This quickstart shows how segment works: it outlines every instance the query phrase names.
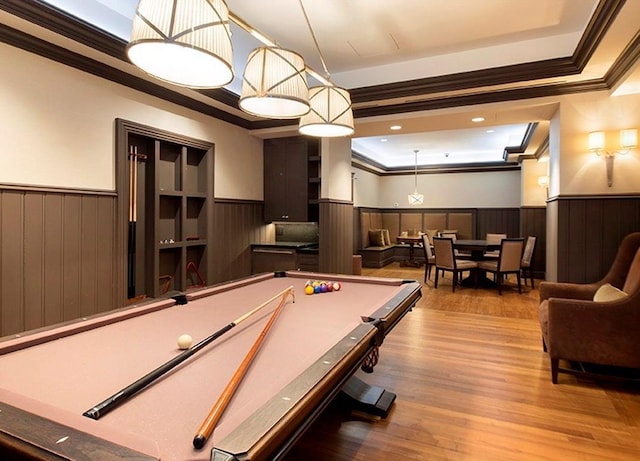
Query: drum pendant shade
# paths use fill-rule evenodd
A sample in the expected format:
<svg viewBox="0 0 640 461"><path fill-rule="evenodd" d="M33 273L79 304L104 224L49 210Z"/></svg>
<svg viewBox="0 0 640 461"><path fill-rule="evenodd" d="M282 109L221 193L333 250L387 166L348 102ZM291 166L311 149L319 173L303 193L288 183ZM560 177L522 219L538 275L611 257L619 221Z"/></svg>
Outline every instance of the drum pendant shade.
<svg viewBox="0 0 640 461"><path fill-rule="evenodd" d="M127 48L127 53L131 62L147 73L159 79L173 84L195 88L216 88L226 85L233 80L232 49L228 8L224 0L140 0L134 17L131 38Z"/></svg>
<svg viewBox="0 0 640 461"><path fill-rule="evenodd" d="M309 89L309 99L311 107L310 111L300 119L299 132L304 135L320 137L333 137L348 136L354 133L354 127L350 96L346 90L335 86L320 86Z"/></svg>
<svg viewBox="0 0 640 461"><path fill-rule="evenodd" d="M244 71L242 87L239 105L242 110L250 114L262 117L284 119L297 118L309 112L309 90L306 78L304 59L297 53L277 47L264 46L253 50L250 54Z"/></svg>

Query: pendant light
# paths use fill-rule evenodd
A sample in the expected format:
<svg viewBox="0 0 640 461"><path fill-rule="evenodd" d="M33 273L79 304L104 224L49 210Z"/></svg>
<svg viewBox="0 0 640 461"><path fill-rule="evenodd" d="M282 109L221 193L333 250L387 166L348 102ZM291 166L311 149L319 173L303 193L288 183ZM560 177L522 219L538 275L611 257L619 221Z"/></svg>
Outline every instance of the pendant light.
<svg viewBox="0 0 640 461"><path fill-rule="evenodd" d="M417 184L418 174L417 169L418 165L417 158L418 150L414 150L415 160L415 174L414 189L414 193L408 195L408 201L409 205L420 205L424 203L424 198L423 194L419 194L417 188Z"/></svg>
<svg viewBox="0 0 640 461"><path fill-rule="evenodd" d="M250 114L262 117L284 119L297 118L309 112L309 90L306 78L304 59L298 53L275 46L263 46L252 51L248 57L243 76L241 95L239 101L239 105L242 110Z"/></svg>
<svg viewBox="0 0 640 461"><path fill-rule="evenodd" d="M214 88L226 85L233 80L232 57L232 47L227 4L222 0L183 0L179 1L157 0L140 0L133 20L131 39L126 48L128 56L132 63L154 77L177 85L195 88Z"/></svg>
<svg viewBox="0 0 640 461"><path fill-rule="evenodd" d="M309 100L311 108L309 112L301 118L299 125L299 132L304 135L320 137L342 137L354 134L354 127L350 96L347 90L334 86L326 85L324 86L312 87L309 91Z"/></svg>
<svg viewBox="0 0 640 461"><path fill-rule="evenodd" d="M354 131L354 126L351 101L349 92L345 89L333 85L329 84L313 87L309 91L310 111L300 119L299 132L304 135L319 137L342 137L352 135ZM329 73L316 37L305 9L302 0L298 0L325 72L328 78Z"/></svg>

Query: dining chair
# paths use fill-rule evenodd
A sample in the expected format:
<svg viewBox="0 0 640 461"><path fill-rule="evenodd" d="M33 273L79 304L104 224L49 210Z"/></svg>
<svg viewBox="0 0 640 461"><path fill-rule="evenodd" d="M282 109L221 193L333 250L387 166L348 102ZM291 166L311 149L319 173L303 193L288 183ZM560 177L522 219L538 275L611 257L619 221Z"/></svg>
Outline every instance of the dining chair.
<svg viewBox="0 0 640 461"><path fill-rule="evenodd" d="M478 268L478 263L474 261L456 259L455 255L452 238L438 237L433 238L434 245L436 274L435 275L435 288L438 287L439 270L443 271L449 271L453 273L452 290L454 292L459 279L460 273L467 271L472 271L474 276L475 285L477 289L477 275L474 269Z"/></svg>
<svg viewBox="0 0 640 461"><path fill-rule="evenodd" d="M528 236L525 246L521 262L521 270L524 277L525 285L527 284L527 272L531 281L531 285L532 289L534 288L533 263L533 258L536 245L537 237L533 236Z"/></svg>
<svg viewBox="0 0 640 461"><path fill-rule="evenodd" d="M485 238L488 244L499 245L503 239L507 238L507 234L487 233ZM484 256L488 258L493 258L498 259L500 252L499 250L490 250L484 252Z"/></svg>
<svg viewBox="0 0 640 461"><path fill-rule="evenodd" d="M456 258L461 259L471 259L471 253L469 252L463 252L455 248L455 243L457 240L457 233L453 232L447 233L449 232L443 231L440 235L441 238L446 238L451 239L454 246L454 254Z"/></svg>
<svg viewBox="0 0 640 461"><path fill-rule="evenodd" d="M521 262L523 253L524 239L520 238L506 238L501 240L501 247L499 256L497 261L488 260L479 262L477 267L481 270L492 272L497 283L499 294L502 295L502 286L504 277L508 274L517 274L518 292L522 294L521 279Z"/></svg>
<svg viewBox="0 0 640 461"><path fill-rule="evenodd" d="M424 282L426 283L428 278L430 279L431 270L434 265L435 267L435 257L429 241L428 235L424 234L422 237L422 244L424 253L425 263L425 269Z"/></svg>

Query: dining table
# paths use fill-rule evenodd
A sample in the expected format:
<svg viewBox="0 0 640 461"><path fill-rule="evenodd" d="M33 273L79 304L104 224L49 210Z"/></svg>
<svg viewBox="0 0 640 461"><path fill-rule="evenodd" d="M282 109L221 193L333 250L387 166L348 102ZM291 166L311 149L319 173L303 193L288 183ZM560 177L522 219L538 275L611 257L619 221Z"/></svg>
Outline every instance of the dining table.
<svg viewBox="0 0 640 461"><path fill-rule="evenodd" d="M461 239L453 242L454 249L468 254L469 259L479 262L488 259L496 259L485 257L485 252L488 251L500 250L501 246L501 243L488 242L487 240L469 239ZM478 286L489 287L495 287L497 284L486 276L486 272L479 269L475 269L477 273L477 281ZM474 287L475 286L476 280L474 280L474 274L460 281L460 285Z"/></svg>
<svg viewBox="0 0 640 461"><path fill-rule="evenodd" d="M401 235L396 237L396 242L409 245L409 255L408 259L400 261L400 267L414 267L418 268L421 267L423 263L419 260L415 258L415 249L416 245L420 245L422 242L422 236L418 235Z"/></svg>

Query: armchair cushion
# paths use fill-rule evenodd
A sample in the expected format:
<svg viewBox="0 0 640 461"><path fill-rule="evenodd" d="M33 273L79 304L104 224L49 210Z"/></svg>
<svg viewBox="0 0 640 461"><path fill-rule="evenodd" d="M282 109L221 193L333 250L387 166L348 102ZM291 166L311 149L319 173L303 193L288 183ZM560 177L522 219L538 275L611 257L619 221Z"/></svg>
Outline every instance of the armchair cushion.
<svg viewBox="0 0 640 461"><path fill-rule="evenodd" d="M607 283L601 286L596 292L593 299L594 302L609 302L614 301L625 298L629 295L621 290Z"/></svg>

